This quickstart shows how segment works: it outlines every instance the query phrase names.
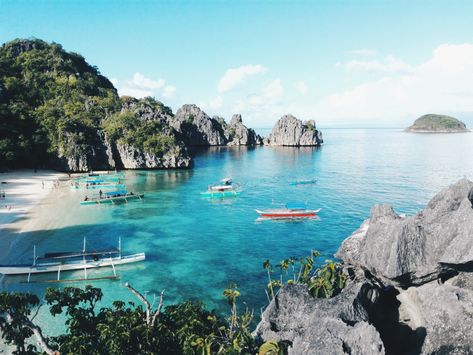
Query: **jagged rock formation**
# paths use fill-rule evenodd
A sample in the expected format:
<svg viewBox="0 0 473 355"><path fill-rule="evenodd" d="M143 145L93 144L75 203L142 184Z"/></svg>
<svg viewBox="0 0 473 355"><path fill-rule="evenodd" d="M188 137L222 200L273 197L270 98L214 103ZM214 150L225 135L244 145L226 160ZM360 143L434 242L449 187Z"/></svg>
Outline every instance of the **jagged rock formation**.
<svg viewBox="0 0 473 355"><path fill-rule="evenodd" d="M170 125L183 135L185 140L186 144L194 146L216 146L225 145L226 143L224 131L221 125L217 120L210 118L207 114L194 104L190 105L187 104L178 109L174 117L170 122Z"/></svg>
<svg viewBox="0 0 473 355"><path fill-rule="evenodd" d="M285 115L280 119L277 122L273 128L271 134L265 142L266 145L285 146L320 146L323 142L322 133L316 129L315 121L312 120L304 122L289 114L290 115Z"/></svg>
<svg viewBox="0 0 473 355"><path fill-rule="evenodd" d="M473 330L470 325L473 314L473 223L473 182L464 179L443 190L432 199L424 210L411 217L400 217L389 205L374 206L370 218L363 223L360 228L344 241L336 255L343 261L350 279L345 289L332 299L313 299L299 285L296 293L291 285L285 286L264 313L255 335L259 341L274 339L292 341L291 354L311 353L316 354L332 353L365 354L375 353L400 354L467 354L473 352ZM342 321L347 328L342 332L339 325ZM383 348L378 346L377 334L382 341ZM361 341L353 342L352 336Z"/></svg>
<svg viewBox="0 0 473 355"><path fill-rule="evenodd" d="M457 119L453 117L445 115L432 114L428 114L422 116L415 120L415 122L410 127L406 128L405 132L422 133L450 133L469 132L464 123Z"/></svg>
<svg viewBox="0 0 473 355"><path fill-rule="evenodd" d="M262 139L252 130L243 125L241 115L238 114L233 116L228 125L223 118L218 116L210 117L196 105L184 105L177 111L175 116L170 121L170 125L182 134L187 145L194 146L214 146L237 145L258 145L262 144Z"/></svg>
<svg viewBox="0 0 473 355"><path fill-rule="evenodd" d="M249 146L260 145L263 143L261 137L256 134L254 130L243 125L242 118L240 114L234 114L231 119L229 124L225 128L225 134L228 142L227 145L242 145Z"/></svg>
<svg viewBox="0 0 473 355"><path fill-rule="evenodd" d="M190 156L187 153L181 146L174 146L162 155L158 155L147 152L128 145L123 145L117 144L117 151L120 158L120 164L122 168L129 169L145 169L168 168L186 168L190 166L191 162Z"/></svg>

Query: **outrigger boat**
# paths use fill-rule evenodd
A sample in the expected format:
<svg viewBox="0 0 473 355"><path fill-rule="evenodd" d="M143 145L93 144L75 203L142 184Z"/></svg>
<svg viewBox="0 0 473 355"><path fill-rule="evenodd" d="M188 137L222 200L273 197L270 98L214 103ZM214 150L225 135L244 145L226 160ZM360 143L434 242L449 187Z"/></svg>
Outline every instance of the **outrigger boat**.
<svg viewBox="0 0 473 355"><path fill-rule="evenodd" d="M123 202L127 203L128 201L133 200L137 200L137 199L141 200L144 198L144 194L136 194L132 192L129 192L125 190L118 190L116 191L112 191L104 193L100 196L90 198L87 196L85 196L84 200L79 203L82 205L107 204L111 204Z"/></svg>
<svg viewBox="0 0 473 355"><path fill-rule="evenodd" d="M91 181L87 180L87 181L71 183L71 189L122 189L126 188L124 184L119 184L115 182L108 182L101 180L95 180Z"/></svg>
<svg viewBox="0 0 473 355"><path fill-rule="evenodd" d="M302 180L298 180L290 182L289 184L293 186L302 185L311 184L315 184L317 181L317 179L313 178L315 179Z"/></svg>
<svg viewBox="0 0 473 355"><path fill-rule="evenodd" d="M86 175L83 175L76 178L74 180L78 182L91 181L100 181L98 180L111 182L112 181L120 181L124 179L124 173L121 172L100 174L91 172Z"/></svg>
<svg viewBox="0 0 473 355"><path fill-rule="evenodd" d="M113 276L102 277L93 279L104 279L117 278L115 266L125 264L137 262L145 260L145 253L141 253L126 255L122 255L121 246L121 239L119 239L118 248L113 248L104 250L90 251L86 251L86 241L85 237L82 251L76 252L61 252L47 253L40 257L36 257L36 246L34 246L34 255L32 264L12 265L0 265L0 274L9 275L27 275L27 282L30 282L31 274L53 273L57 273L57 279L48 281L72 281L89 280L87 274L87 270L105 267L112 267L113 271ZM76 280L60 280L61 272L66 271L73 271L75 270L84 270L84 278Z"/></svg>
<svg viewBox="0 0 473 355"><path fill-rule="evenodd" d="M288 203L282 208L262 210L256 210L262 219L293 219L312 218L316 216L318 212L320 212L321 208L314 210L307 209L307 205L297 202L292 203Z"/></svg>
<svg viewBox="0 0 473 355"><path fill-rule="evenodd" d="M241 192L239 184L233 182L231 178L224 178L217 184L209 185L207 192L201 192L201 196L205 198L218 198L233 197L238 196Z"/></svg>

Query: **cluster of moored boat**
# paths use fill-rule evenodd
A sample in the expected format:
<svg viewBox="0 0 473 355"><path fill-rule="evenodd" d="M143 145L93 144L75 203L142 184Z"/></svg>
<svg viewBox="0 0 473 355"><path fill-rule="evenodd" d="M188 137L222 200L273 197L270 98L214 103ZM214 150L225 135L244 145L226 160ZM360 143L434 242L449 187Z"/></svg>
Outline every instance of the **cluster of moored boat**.
<svg viewBox="0 0 473 355"><path fill-rule="evenodd" d="M299 202L291 202L285 204L281 207L262 210L256 209L256 211L259 215L261 220L267 219L278 220L288 220L312 218L316 217L317 213L320 212L321 208L314 210L307 207L305 203ZM209 185L207 191L201 193L201 196L205 198L217 198L221 199L225 198L238 196L242 191L241 184L233 182L231 178L224 178L215 184ZM315 184L317 180L315 179L311 179L307 180L298 180L289 183L293 186L311 184Z"/></svg>
<svg viewBox="0 0 473 355"><path fill-rule="evenodd" d="M36 256L36 246L33 252L33 259L32 264L0 265L0 274L9 275L27 275L26 281L31 282L31 275L46 273L57 273L56 279L46 282L56 282L107 279L117 278L115 266L145 260L145 254L141 253L126 255L122 255L121 240L119 240L118 247L104 250L87 250L85 237L82 250L47 253L41 256ZM98 190L96 196L85 196L80 205L105 204L111 204L133 200L142 200L145 194L128 192L124 183L125 174L117 172L113 173L99 174L91 173L75 178L71 182L71 189ZM321 208L314 210L307 208L306 204L298 202L290 202L281 207L262 210L255 209L261 219L280 220L306 219L315 217ZM241 184L233 182L231 178L224 178L215 184L209 185L207 191L200 193L203 198L220 199L238 196L242 191ZM88 270L111 266L114 275L102 277L89 278ZM61 272L68 271L81 271L85 274L82 278L70 280L61 279ZM292 181L290 185L303 185L316 183L316 179Z"/></svg>
<svg viewBox="0 0 473 355"><path fill-rule="evenodd" d="M127 191L124 181L125 178L122 172L100 174L91 172L85 175L77 177L71 181L71 189L93 190L97 193L93 196L86 195L80 203L82 205L111 204L136 200L140 200L144 198L144 193L135 193Z"/></svg>

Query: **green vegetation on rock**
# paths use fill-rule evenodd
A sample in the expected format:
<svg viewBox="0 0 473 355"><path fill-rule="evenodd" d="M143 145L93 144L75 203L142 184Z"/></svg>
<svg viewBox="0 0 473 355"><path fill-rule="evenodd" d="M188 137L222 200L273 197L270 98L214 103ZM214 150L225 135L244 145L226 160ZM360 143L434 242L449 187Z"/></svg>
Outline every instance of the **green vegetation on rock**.
<svg viewBox="0 0 473 355"><path fill-rule="evenodd" d="M412 126L409 127L405 130L412 132L461 132L468 131L465 124L457 119L453 117L445 115L429 114L422 116L415 120Z"/></svg>
<svg viewBox="0 0 473 355"><path fill-rule="evenodd" d="M313 250L310 256L299 258L292 257L281 261L277 266L280 270L280 276L274 279L272 278L273 267L268 259L263 263L263 267L267 272L268 277L267 294L269 301L273 299L277 289L281 288L285 278L287 284L299 284L306 285L310 294L314 297L319 298L330 298L336 296L346 286L347 277L341 264L330 260L325 260L325 264L318 268L314 268L315 259L321 255L318 251Z"/></svg>
<svg viewBox="0 0 473 355"><path fill-rule="evenodd" d="M146 105L152 113L161 112L167 115L173 114L167 106L151 98L146 98L142 100L138 100L127 97L123 98L124 108L121 112L114 113L108 117L103 121L102 125L109 139L113 142L122 145L128 145L146 152L156 155L161 155L177 144L174 136L175 132L164 120L159 120L151 119L147 120L140 117L139 111Z"/></svg>
<svg viewBox="0 0 473 355"><path fill-rule="evenodd" d="M97 130L102 119L109 113L119 109L120 103L116 90L108 79L101 75L96 67L89 65L80 54L66 52L59 44L49 44L40 40L22 40L18 39L3 45L0 49L0 161L2 166L16 167L49 166L55 157L70 157L73 153L70 146L75 145L86 152L92 149Z"/></svg>

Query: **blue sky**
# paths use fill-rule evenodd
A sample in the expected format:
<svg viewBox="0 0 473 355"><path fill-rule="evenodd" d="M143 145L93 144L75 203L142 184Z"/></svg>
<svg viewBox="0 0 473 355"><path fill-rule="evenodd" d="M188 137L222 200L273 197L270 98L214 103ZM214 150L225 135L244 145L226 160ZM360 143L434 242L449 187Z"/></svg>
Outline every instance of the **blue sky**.
<svg viewBox="0 0 473 355"><path fill-rule="evenodd" d="M468 121L473 118L473 1L229 1L8 1L0 0L0 43L14 39L34 37L61 43L66 50L80 53L115 83L120 93L138 96L151 95L176 109L184 103L196 103L211 115L218 114L228 118L233 113L242 113L244 120L252 127L270 127L282 114L291 113L302 119L315 119L320 126L402 126L424 113L433 112L452 114Z"/></svg>

